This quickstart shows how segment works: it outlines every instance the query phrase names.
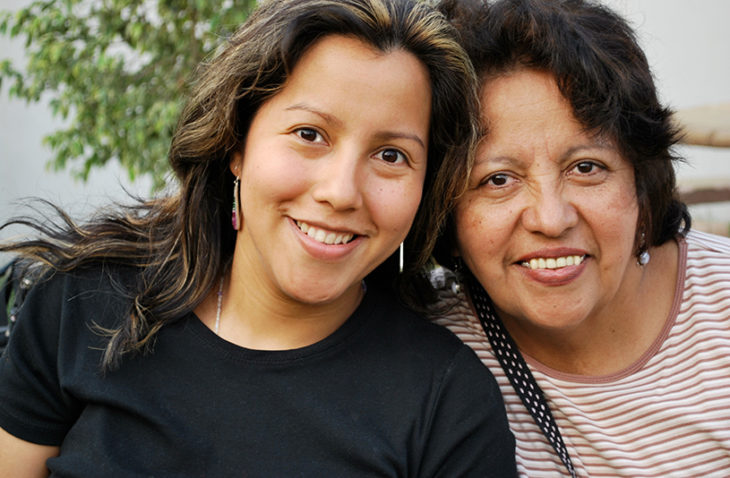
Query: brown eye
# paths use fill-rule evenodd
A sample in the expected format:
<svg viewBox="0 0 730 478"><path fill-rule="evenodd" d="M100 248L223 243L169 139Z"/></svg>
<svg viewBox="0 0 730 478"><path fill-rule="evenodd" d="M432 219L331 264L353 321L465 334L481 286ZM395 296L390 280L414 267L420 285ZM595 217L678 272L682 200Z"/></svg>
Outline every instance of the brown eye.
<svg viewBox="0 0 730 478"><path fill-rule="evenodd" d="M591 162L586 161L584 162L578 163L576 166L577 171L582 174L588 174L592 172L596 166L596 164Z"/></svg>
<svg viewBox="0 0 730 478"><path fill-rule="evenodd" d="M401 152L395 149L383 149L379 154L379 156L383 161L394 164L400 162L405 161L405 155Z"/></svg>
<svg viewBox="0 0 730 478"><path fill-rule="evenodd" d="M506 185L508 180L508 176L504 174L496 174L491 176L484 182L486 183L498 187Z"/></svg>
<svg viewBox="0 0 730 478"><path fill-rule="evenodd" d="M299 128L296 132L299 137L306 141L311 142L316 142L321 139L321 135L315 130L310 128Z"/></svg>

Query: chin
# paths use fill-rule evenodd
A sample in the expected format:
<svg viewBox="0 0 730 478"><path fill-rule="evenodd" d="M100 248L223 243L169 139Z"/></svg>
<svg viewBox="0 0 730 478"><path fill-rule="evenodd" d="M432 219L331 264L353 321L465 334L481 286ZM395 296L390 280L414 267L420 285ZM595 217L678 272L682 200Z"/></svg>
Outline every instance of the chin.
<svg viewBox="0 0 730 478"><path fill-rule="evenodd" d="M335 301L343 295L348 289L333 285L321 285L317 287L313 287L309 284L301 287L293 287L284 291L290 298L297 302L310 305L314 305L327 304Z"/></svg>
<svg viewBox="0 0 730 478"><path fill-rule="evenodd" d="M563 331L567 332L581 325L585 320L585 315L580 313L566 313L566 311L560 311L560 313L554 315L538 312L527 316L523 320L529 323L533 327L539 328L548 331L558 332Z"/></svg>

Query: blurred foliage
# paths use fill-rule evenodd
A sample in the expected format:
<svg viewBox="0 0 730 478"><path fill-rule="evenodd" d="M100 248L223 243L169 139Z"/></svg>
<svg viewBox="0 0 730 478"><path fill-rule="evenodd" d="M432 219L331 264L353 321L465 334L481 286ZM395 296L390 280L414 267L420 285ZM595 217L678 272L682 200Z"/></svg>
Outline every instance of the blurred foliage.
<svg viewBox="0 0 730 478"><path fill-rule="evenodd" d="M57 170L68 168L76 176L86 180L91 169L104 166L109 160L117 159L133 179L140 175L151 175L155 189L161 188L168 170L167 153L174 128L196 67L241 24L255 4L256 0L47 0L33 2L21 11L0 11L0 34L24 39L27 65L14 65L9 59L0 59L0 88L7 88L9 96L35 102L48 100L54 116L64 118L64 127L43 138L54 154L49 166Z"/></svg>

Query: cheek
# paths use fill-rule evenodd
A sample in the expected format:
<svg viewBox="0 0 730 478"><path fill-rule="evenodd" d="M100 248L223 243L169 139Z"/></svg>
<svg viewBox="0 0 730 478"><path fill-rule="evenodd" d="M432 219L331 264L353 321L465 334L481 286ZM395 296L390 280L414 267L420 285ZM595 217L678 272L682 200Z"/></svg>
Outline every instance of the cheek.
<svg viewBox="0 0 730 478"><path fill-rule="evenodd" d="M302 167L298 161L288 160L284 157L273 155L269 161L244 161L244 165L241 180L241 200L244 206L247 200L252 202L290 199L300 194L307 189L308 179L308 172Z"/></svg>
<svg viewBox="0 0 730 478"><path fill-rule="evenodd" d="M483 258L492 256L509 241L509 233L512 229L511 225L513 213L509 206L502 206L488 205L476 200L466 200L458 206L455 212L455 223L458 245L463 255L478 255Z"/></svg>
<svg viewBox="0 0 730 478"><path fill-rule="evenodd" d="M632 260L638 215L638 206L635 193L631 188L617 188L607 194L595 194L582 197L580 213L590 229L592 235L600 251L602 269L611 269L615 267L623 267L627 261Z"/></svg>
<svg viewBox="0 0 730 478"><path fill-rule="evenodd" d="M626 235L633 237L637 222L639 209L635 191L629 187L622 187L607 191L603 194L596 194L586 195L583 199L583 203L590 208L590 211L586 210L585 214L590 216L589 221L593 224L594 228L603 231L602 235L613 236L617 239L621 238L624 242Z"/></svg>
<svg viewBox="0 0 730 478"><path fill-rule="evenodd" d="M638 218L638 206L634 203L626 204L623 209L616 208L616 212L610 218L606 218L599 227L603 227L604 236L607 237L606 242L613 243L615 248L621 250L620 255L632 256L634 249L634 245L636 237L636 229Z"/></svg>
<svg viewBox="0 0 730 478"><path fill-rule="evenodd" d="M381 229L405 236L412 224L421 201L423 181L416 177L408 180L394 182L390 181L382 182L377 180L367 187L368 193L368 207L375 221L380 225Z"/></svg>

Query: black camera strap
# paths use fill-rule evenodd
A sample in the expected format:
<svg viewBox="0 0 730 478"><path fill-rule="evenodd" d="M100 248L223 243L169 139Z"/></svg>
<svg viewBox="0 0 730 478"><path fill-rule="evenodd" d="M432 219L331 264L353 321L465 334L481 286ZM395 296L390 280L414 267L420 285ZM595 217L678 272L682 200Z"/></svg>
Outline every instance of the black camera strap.
<svg viewBox="0 0 730 478"><path fill-rule="evenodd" d="M472 274L466 272L469 291L478 317L487 336L495 355L511 384L535 422L556 452L572 477L576 478L576 473L564 442L544 395L516 345L496 313L489 297L481 285Z"/></svg>

